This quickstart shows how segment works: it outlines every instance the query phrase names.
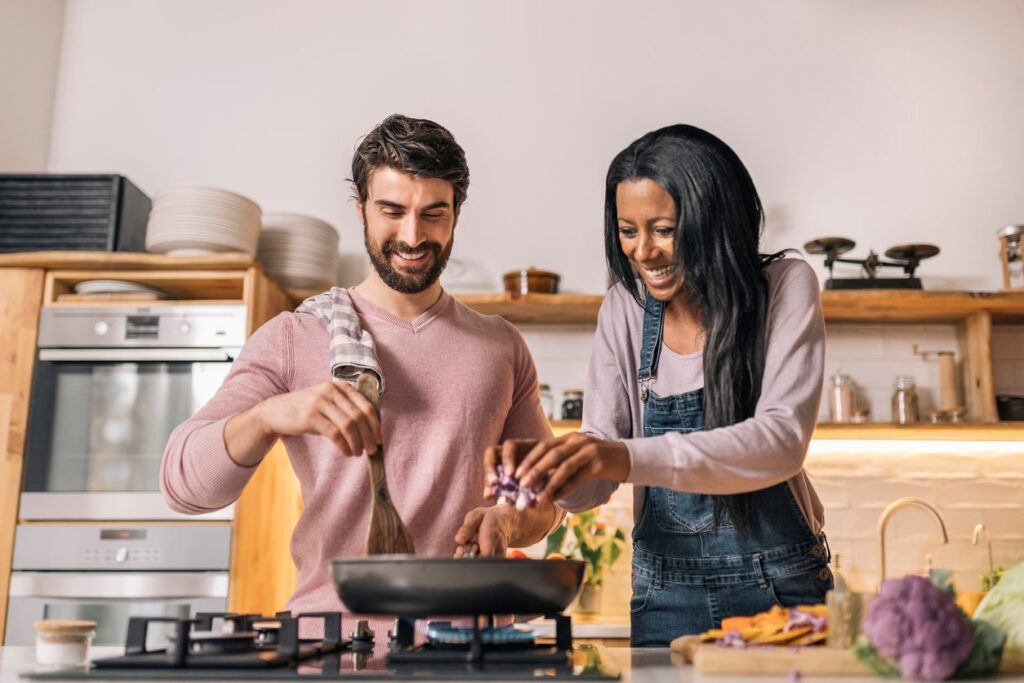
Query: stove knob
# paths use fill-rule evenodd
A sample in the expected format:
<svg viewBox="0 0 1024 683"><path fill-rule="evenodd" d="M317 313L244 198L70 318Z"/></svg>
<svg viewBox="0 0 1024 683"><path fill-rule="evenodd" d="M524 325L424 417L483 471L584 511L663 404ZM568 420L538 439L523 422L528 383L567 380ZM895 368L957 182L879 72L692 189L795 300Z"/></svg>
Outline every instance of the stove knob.
<svg viewBox="0 0 1024 683"><path fill-rule="evenodd" d="M179 334L184 335L182 336L189 334L191 330L191 325L187 322L182 321L178 326L178 330Z"/></svg>
<svg viewBox="0 0 1024 683"><path fill-rule="evenodd" d="M123 563L127 561L128 557L128 552L127 548L122 547L117 549L114 558L117 563Z"/></svg>
<svg viewBox="0 0 1024 683"><path fill-rule="evenodd" d="M95 323L93 329L95 336L103 336L107 334L110 328L108 323L104 321L99 321Z"/></svg>

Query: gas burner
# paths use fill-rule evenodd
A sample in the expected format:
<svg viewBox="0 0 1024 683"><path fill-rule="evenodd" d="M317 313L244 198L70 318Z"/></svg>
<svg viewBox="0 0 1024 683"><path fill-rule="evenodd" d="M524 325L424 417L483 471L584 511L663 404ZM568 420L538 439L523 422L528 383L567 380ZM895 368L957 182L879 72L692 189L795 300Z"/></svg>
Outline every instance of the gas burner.
<svg viewBox="0 0 1024 683"><path fill-rule="evenodd" d="M377 643L367 621L356 621L349 640L342 640L342 615L338 613L310 613L294 615L284 612L271 616L224 613L202 613L189 620L160 617L130 617L125 655L92 661L89 669L25 673L23 677L35 680L208 680L212 678L259 680L425 680L435 681L571 679L618 680L618 670L604 648L583 645L573 648L570 617L561 614L549 615L555 624L555 639L535 639L532 632L515 627L496 627L492 617L471 617L471 626L462 628L450 622L429 622L427 643L416 643L416 618L398 618L394 635ZM146 636L151 623L170 624L174 633L167 649L147 649ZM321 620L324 628L323 639L299 639L299 622L310 619Z"/></svg>
<svg viewBox="0 0 1024 683"><path fill-rule="evenodd" d="M829 277L824 286L825 290L848 289L922 289L921 281L913 275L922 260L933 257L940 253L939 247L926 243L897 245L886 250L885 255L891 261L882 261L872 249L864 259L840 258L855 247L855 241L842 237L822 237L807 242L804 246L805 252L815 255L825 255L825 264L829 271ZM861 265L865 277L855 278L834 278L833 268L835 263L845 263ZM883 267L902 268L906 276L902 278L877 278L878 270Z"/></svg>

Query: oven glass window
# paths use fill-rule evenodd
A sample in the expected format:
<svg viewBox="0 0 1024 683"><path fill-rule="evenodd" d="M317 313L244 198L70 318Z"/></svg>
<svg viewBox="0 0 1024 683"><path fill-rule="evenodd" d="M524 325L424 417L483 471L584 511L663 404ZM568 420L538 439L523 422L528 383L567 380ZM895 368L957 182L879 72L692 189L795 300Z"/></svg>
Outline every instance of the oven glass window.
<svg viewBox="0 0 1024 683"><path fill-rule="evenodd" d="M28 492L134 492L157 491L160 462L170 433L179 424L191 416L211 398L224 379L230 366L229 362L118 362L114 363L40 362L37 366L32 396L24 488Z"/></svg>

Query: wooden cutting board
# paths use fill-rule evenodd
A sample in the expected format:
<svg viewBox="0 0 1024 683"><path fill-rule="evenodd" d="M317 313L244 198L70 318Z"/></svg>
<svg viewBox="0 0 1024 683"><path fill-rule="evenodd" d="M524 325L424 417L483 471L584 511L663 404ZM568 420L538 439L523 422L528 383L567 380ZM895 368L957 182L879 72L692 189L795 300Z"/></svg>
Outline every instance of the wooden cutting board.
<svg viewBox="0 0 1024 683"><path fill-rule="evenodd" d="M741 675L786 676L797 670L803 676L870 676L874 674L859 662L851 651L818 646L801 648L775 647L730 648L707 643L701 644L697 636L684 636L671 642L671 648L682 654L687 663L692 663L697 672L708 675ZM1017 675L1024 674L1024 656L1019 653L1005 653L998 673Z"/></svg>

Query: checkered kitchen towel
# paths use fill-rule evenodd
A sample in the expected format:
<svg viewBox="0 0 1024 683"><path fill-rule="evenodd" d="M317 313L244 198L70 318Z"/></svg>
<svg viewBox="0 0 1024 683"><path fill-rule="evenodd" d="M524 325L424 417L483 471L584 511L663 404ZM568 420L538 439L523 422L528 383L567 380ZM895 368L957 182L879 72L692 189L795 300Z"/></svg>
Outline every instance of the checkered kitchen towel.
<svg viewBox="0 0 1024 683"><path fill-rule="evenodd" d="M341 287L333 287L331 290L308 298L296 309L295 313L309 313L317 317L327 330L330 336L330 350L332 375L354 385L360 372L369 371L376 376L380 393L384 392L384 378L376 355L374 342L369 334L363 330L347 290Z"/></svg>

